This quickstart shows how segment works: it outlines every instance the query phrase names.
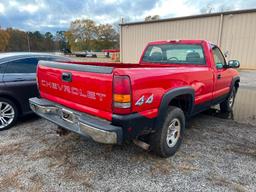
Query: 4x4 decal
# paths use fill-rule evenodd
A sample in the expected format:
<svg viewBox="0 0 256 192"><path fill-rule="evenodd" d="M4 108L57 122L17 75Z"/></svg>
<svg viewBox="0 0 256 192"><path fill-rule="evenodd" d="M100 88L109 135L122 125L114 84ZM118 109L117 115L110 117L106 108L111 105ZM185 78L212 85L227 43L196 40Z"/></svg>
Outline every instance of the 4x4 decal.
<svg viewBox="0 0 256 192"><path fill-rule="evenodd" d="M146 99L144 95L138 99L136 103L135 104L136 106L140 106L144 104L144 103L149 104L151 104L153 102L154 96L153 94L151 95Z"/></svg>

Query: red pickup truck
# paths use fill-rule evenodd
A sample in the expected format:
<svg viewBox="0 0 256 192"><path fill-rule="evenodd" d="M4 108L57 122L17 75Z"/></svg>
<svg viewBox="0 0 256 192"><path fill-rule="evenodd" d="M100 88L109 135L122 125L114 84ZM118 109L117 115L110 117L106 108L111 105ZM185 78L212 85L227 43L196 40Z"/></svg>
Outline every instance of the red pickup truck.
<svg viewBox="0 0 256 192"><path fill-rule="evenodd" d="M194 115L214 105L219 104L222 111L226 112L231 111L239 84L240 79L237 71L231 68L238 68L240 65L239 61L233 60L226 62L222 53L216 45L204 40L176 40L174 41L159 41L149 43L142 54L139 64L72 62L65 63L45 61L40 61L38 65L37 74L38 87L42 98L30 98L30 105L33 111L44 118L66 129L91 138L97 142L108 144L121 144L126 140L133 140L140 146L147 146L150 150L164 158L173 155L181 144L187 120Z"/></svg>

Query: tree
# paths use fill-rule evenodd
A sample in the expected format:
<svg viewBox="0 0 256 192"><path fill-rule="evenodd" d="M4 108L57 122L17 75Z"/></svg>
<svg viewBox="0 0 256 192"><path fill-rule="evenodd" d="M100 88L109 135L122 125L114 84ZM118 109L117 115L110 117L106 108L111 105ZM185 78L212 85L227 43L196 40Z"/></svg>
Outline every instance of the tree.
<svg viewBox="0 0 256 192"><path fill-rule="evenodd" d="M4 30L0 29L0 51L6 51L7 45L8 47L8 42L10 37L8 33Z"/></svg>
<svg viewBox="0 0 256 192"><path fill-rule="evenodd" d="M54 36L49 32L42 34L38 31L32 32L25 32L20 30L9 28L5 31L8 33L9 37L8 44L6 50L7 51L47 51L47 52L56 50L56 48L55 43Z"/></svg>
<svg viewBox="0 0 256 192"><path fill-rule="evenodd" d="M67 43L72 50L77 50L76 47L75 38L72 33L71 31L66 31L64 34L65 38L67 39Z"/></svg>
<svg viewBox="0 0 256 192"><path fill-rule="evenodd" d="M27 37L27 34L23 31L22 31L15 29L9 28L5 31L9 34L9 41L7 47L7 51L28 51L29 47L28 49Z"/></svg>
<svg viewBox="0 0 256 192"><path fill-rule="evenodd" d="M101 25L97 26L97 40L96 47L93 48L99 50L100 50L108 48L117 48L117 47L119 43L119 35L114 29L112 25L108 24L99 24Z"/></svg>
<svg viewBox="0 0 256 192"><path fill-rule="evenodd" d="M160 16L159 15L155 15L153 16L149 16L145 17L144 21L145 20L146 21L150 21L159 20L160 18Z"/></svg>
<svg viewBox="0 0 256 192"><path fill-rule="evenodd" d="M99 40L103 40L114 41L117 37L118 34L117 33L113 28L113 26L109 24L99 24L101 25L97 26L97 30L96 35L97 33L97 39Z"/></svg>
<svg viewBox="0 0 256 192"><path fill-rule="evenodd" d="M45 40L44 39L43 47L47 50L54 50L54 46L53 37L52 33L48 32L46 32L44 36Z"/></svg>
<svg viewBox="0 0 256 192"><path fill-rule="evenodd" d="M84 19L82 20L76 20L72 22L71 23L69 30L70 31L72 35L76 45L74 48L77 48L81 50L86 50L90 49L91 45L92 44L90 44L92 40L96 39L96 23L93 21L89 19Z"/></svg>
<svg viewBox="0 0 256 192"><path fill-rule="evenodd" d="M83 20L76 20L72 22L71 23L69 30L65 33L65 37L68 41L68 43L73 51L92 50L99 50L118 47L119 41L119 37L118 33L114 30L113 26L109 24L103 24L97 25L94 21L87 19Z"/></svg>
<svg viewBox="0 0 256 192"><path fill-rule="evenodd" d="M65 35L66 32L64 31L57 31L55 35L55 43L57 44L56 48L57 46L59 50L62 50L70 47L68 45L68 40Z"/></svg>
<svg viewBox="0 0 256 192"><path fill-rule="evenodd" d="M39 32L40 31L36 31L34 32L29 32L28 35L28 39L29 37L31 51L45 51L45 48L44 35Z"/></svg>

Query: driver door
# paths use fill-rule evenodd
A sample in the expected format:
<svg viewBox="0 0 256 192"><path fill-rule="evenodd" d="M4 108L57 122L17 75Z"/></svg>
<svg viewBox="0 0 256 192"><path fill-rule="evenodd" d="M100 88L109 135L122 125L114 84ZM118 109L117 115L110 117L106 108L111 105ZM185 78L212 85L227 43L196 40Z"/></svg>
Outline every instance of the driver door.
<svg viewBox="0 0 256 192"><path fill-rule="evenodd" d="M229 70L223 67L226 65L226 62L224 57L222 53L218 47L217 46L213 46L212 48L212 52L215 65L215 83L214 87L213 98L216 99L221 97L224 96L229 93L230 89L231 75L230 77Z"/></svg>

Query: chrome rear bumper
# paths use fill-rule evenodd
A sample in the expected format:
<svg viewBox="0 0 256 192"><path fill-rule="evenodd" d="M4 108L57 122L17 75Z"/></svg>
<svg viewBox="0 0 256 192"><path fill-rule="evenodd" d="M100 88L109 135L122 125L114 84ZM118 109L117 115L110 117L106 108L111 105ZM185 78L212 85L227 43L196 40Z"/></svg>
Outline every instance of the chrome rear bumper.
<svg viewBox="0 0 256 192"><path fill-rule="evenodd" d="M45 99L33 98L29 99L31 109L37 114L42 117L66 129L91 138L95 141L100 143L109 144L122 144L122 128L117 126L111 125L111 122L104 120L99 119L81 112L75 111L66 107L60 105Z"/></svg>

